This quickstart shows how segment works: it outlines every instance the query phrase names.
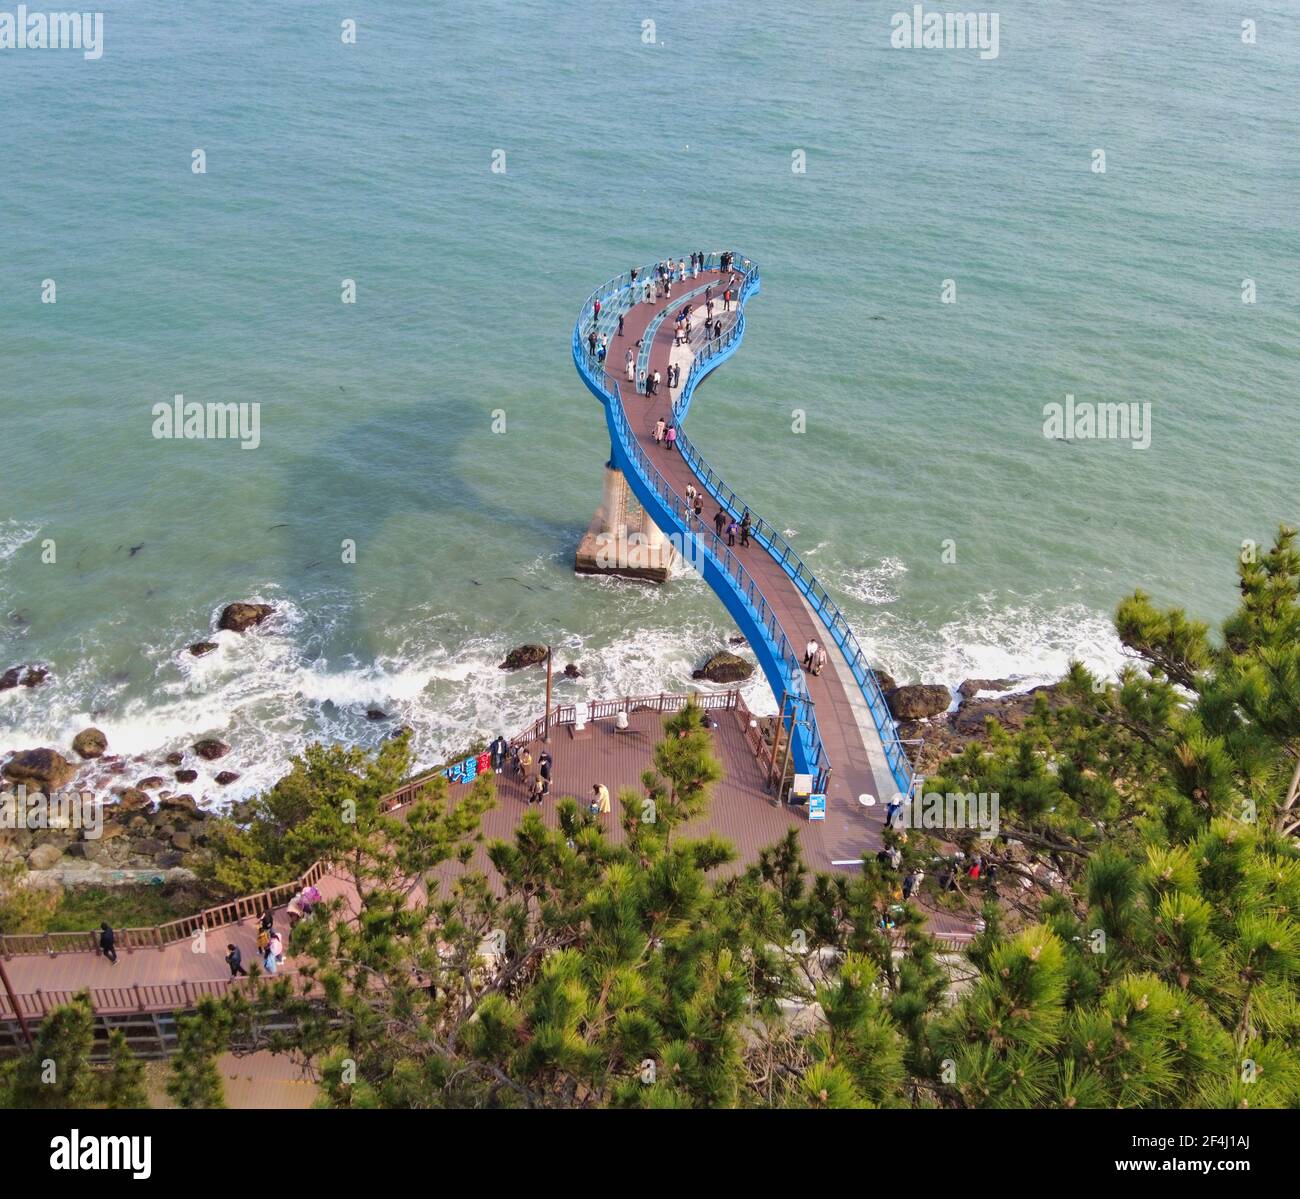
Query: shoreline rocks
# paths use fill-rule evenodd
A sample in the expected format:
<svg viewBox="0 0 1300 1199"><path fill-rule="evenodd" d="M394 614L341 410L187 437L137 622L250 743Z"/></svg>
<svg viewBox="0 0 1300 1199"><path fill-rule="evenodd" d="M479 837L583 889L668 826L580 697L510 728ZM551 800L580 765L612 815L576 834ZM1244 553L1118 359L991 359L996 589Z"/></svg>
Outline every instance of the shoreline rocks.
<svg viewBox="0 0 1300 1199"><path fill-rule="evenodd" d="M74 738L72 744L73 751L86 761L100 758L106 753L108 746L107 737L99 728L89 727L78 733Z"/></svg>
<svg viewBox="0 0 1300 1199"><path fill-rule="evenodd" d="M17 784L25 784L30 789L42 790L48 794L65 787L77 775L77 768L55 749L43 747L16 752L9 760L0 772L7 779Z"/></svg>
<svg viewBox="0 0 1300 1199"><path fill-rule="evenodd" d="M0 676L0 691L13 689L20 685L30 688L37 686L49 676L49 669L36 664L23 664L6 669Z"/></svg>
<svg viewBox="0 0 1300 1199"><path fill-rule="evenodd" d="M926 719L946 712L952 703L952 696L948 686L936 684L912 684L892 688L885 691L885 699L895 720L911 720Z"/></svg>
<svg viewBox="0 0 1300 1199"><path fill-rule="evenodd" d="M198 741L192 747L197 755L207 761L217 760L230 752L230 746L216 738L206 738Z"/></svg>

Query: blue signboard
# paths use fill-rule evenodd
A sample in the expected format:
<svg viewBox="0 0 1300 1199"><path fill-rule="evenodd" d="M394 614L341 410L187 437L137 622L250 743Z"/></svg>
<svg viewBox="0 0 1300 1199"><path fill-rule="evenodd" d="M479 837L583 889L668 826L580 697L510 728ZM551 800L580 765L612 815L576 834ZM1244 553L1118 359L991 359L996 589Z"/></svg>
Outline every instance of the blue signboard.
<svg viewBox="0 0 1300 1199"><path fill-rule="evenodd" d="M808 798L808 820L824 820L826 813L826 795L822 793L813 793Z"/></svg>

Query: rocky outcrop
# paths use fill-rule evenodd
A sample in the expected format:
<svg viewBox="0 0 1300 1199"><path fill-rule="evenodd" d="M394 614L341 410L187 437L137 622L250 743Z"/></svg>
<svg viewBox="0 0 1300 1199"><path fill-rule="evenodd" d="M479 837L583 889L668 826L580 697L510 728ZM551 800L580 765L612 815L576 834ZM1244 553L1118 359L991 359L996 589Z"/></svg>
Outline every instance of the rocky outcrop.
<svg viewBox="0 0 1300 1199"><path fill-rule="evenodd" d="M183 783L190 783L196 781L198 777L198 772L193 769L180 769L175 772L174 776L177 781Z"/></svg>
<svg viewBox="0 0 1300 1199"><path fill-rule="evenodd" d="M188 648L189 653L196 657L204 656L212 652L218 648L218 643L208 640L203 640L190 645Z"/></svg>
<svg viewBox="0 0 1300 1199"><path fill-rule="evenodd" d="M230 746L216 738L206 738L195 743L193 747L196 754L205 760L212 761L225 756L230 750Z"/></svg>
<svg viewBox="0 0 1300 1199"><path fill-rule="evenodd" d="M899 736L904 740L906 753L921 774L931 774L939 770L948 759L962 752L970 743L983 741L987 735L987 723L991 718L1009 732L1021 730L1040 696L1044 696L1050 708L1059 708L1066 702L1059 692L1059 685L1048 685L1011 696L995 696L965 701L957 712L927 721L901 722L898 727ZM920 740L920 745L907 743Z"/></svg>
<svg viewBox="0 0 1300 1199"><path fill-rule="evenodd" d="M548 653L546 646L532 644L526 644L511 650L500 665L499 669L508 670L515 670L539 664L545 661Z"/></svg>
<svg viewBox="0 0 1300 1199"><path fill-rule="evenodd" d="M960 695L966 699L973 698L979 691L1007 691L1015 686L1015 681L1010 679L986 679L972 678L962 682L958 689Z"/></svg>
<svg viewBox="0 0 1300 1199"><path fill-rule="evenodd" d="M563 673L565 677L572 679L578 679L584 676L576 664L572 663L568 663L564 668Z"/></svg>
<svg viewBox="0 0 1300 1199"><path fill-rule="evenodd" d="M389 715L380 708L376 707L367 708L366 715L367 720L374 722L380 722L390 719Z"/></svg>
<svg viewBox="0 0 1300 1199"><path fill-rule="evenodd" d="M219 629L242 633L249 629L260 624L275 611L273 605L248 602L236 602L227 605L221 613L217 623Z"/></svg>
<svg viewBox="0 0 1300 1199"><path fill-rule="evenodd" d="M897 689L898 685L892 675L882 670L874 670L874 672L877 682L882 692L888 692Z"/></svg>
<svg viewBox="0 0 1300 1199"><path fill-rule="evenodd" d="M37 686L47 678L49 674L48 668L33 664L28 664L9 668L0 675L0 691L12 689L20 685L31 688Z"/></svg>
<svg viewBox="0 0 1300 1199"><path fill-rule="evenodd" d="M912 684L885 690L885 697L895 720L912 720L923 719L946 712L953 700L947 686L928 684Z"/></svg>
<svg viewBox="0 0 1300 1199"><path fill-rule="evenodd" d="M16 783L23 783L30 789L44 790L47 794L65 787L77 775L76 767L67 761L58 751L47 747L16 752L3 768L4 777Z"/></svg>
<svg viewBox="0 0 1300 1199"><path fill-rule="evenodd" d="M692 672L692 678L717 683L729 683L745 681L753 674L754 666L744 659L728 651L719 651L711 656L701 667Z"/></svg>
<svg viewBox="0 0 1300 1199"><path fill-rule="evenodd" d="M102 757L106 752L108 743L106 735L100 730L92 726L78 733L73 739L72 748L83 760L90 760Z"/></svg>
<svg viewBox="0 0 1300 1199"><path fill-rule="evenodd" d="M232 771L226 770L218 773L215 777L215 782L221 786L226 786L241 778L240 773Z"/></svg>
<svg viewBox="0 0 1300 1199"><path fill-rule="evenodd" d="M154 790L158 790L166 785L166 780L160 776L149 776L138 781L136 785L138 789L147 791Z"/></svg>

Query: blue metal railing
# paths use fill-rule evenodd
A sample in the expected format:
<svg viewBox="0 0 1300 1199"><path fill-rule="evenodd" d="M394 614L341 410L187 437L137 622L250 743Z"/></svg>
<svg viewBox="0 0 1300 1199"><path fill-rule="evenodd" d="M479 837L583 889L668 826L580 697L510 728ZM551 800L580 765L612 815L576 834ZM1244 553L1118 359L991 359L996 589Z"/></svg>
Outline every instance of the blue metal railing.
<svg viewBox="0 0 1300 1199"><path fill-rule="evenodd" d="M741 281L736 298L736 322L720 336L704 342L697 350L674 410L677 420L677 445L706 489L737 521L748 511L751 519L751 537L773 556L807 599L846 659L872 716L895 783L902 794L910 793L914 777L875 674L842 612L779 531L753 513L695 449L680 427L698 382L736 348L745 331L743 304L761 286L757 267L737 253L732 261ZM600 325L611 325L639 297L642 281L654 267L639 272L634 295L629 271L605 283L588 297L573 331L574 361L590 387L605 400L611 427L624 454L662 501L687 538L719 566L768 637L782 668L786 689L796 694L806 710L807 754L817 772L828 768L811 700L806 696L801 668L785 634L752 577L716 534L702 528L687 506L648 459L628 423L619 386L587 348L586 333L593 326L590 317L596 298L602 301ZM706 268L712 268L720 256L715 252L706 256Z"/></svg>

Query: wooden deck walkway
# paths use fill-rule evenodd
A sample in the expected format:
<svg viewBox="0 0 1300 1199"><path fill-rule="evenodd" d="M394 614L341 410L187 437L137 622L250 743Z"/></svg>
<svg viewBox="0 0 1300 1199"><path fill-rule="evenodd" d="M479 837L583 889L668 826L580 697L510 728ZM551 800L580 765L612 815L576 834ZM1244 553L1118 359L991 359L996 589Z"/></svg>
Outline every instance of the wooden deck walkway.
<svg viewBox="0 0 1300 1199"><path fill-rule="evenodd" d="M34 1019L88 987L98 1013L174 1010L191 1006L202 994L219 994L228 987L227 943L239 946L246 967L256 960L257 918L249 916L170 943L132 948L119 944L116 966L95 952L18 952L6 957L5 967L24 1014ZM714 788L707 815L685 826L680 836L715 832L735 846L739 858L722 871L735 871L756 860L760 850L777 842L792 828L797 831L810 870L821 873L835 868L820 822L809 822L800 809L774 803L766 788L766 777L746 734L750 714L739 706L712 710L714 751L723 766L723 778ZM615 799L612 813L601 818L607 835L618 844L625 839L617 797L624 787L641 792L641 774L651 763L651 751L662 735L663 713L644 708L631 711L627 732L616 732L610 719L593 721L576 737L566 723L553 727L549 747L553 756L552 791L540 811L547 824L558 825L556 801L567 795L586 803L593 783L604 783ZM497 776L497 804L483 820L484 843L510 837L522 814L528 810L523 784L508 773ZM357 893L345 879L327 871L316 884L326 899L341 898L355 910ZM477 847L468 868L448 863L437 873L446 881L470 868L494 875L483 845ZM960 923L943 918L931 927L935 935L963 938ZM283 936L289 929L284 905L275 908L276 926ZM0 1018L12 1018L12 1006L0 992ZM535 758L543 747L540 738L527 741ZM466 794L466 785L452 786L452 798ZM292 957L280 972L294 973Z"/></svg>

